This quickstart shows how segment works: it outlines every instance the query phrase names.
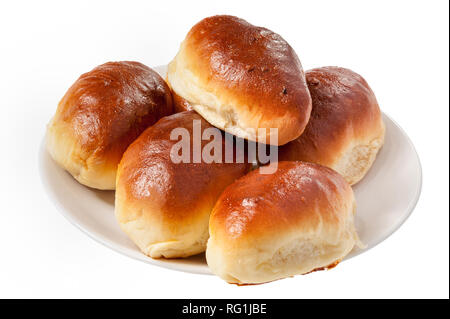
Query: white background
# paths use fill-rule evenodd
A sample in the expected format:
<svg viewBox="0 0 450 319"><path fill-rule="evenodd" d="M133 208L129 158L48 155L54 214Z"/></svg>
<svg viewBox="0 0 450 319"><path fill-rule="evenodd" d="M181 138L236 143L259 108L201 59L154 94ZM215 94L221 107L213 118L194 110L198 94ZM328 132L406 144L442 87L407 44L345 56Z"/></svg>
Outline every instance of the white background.
<svg viewBox="0 0 450 319"><path fill-rule="evenodd" d="M448 1L243 1L191 1L178 2L164 1L121 2L65 1L1 2L0 7L0 112L1 151L0 215L0 297L130 297L159 298L334 298L449 297L449 148L449 82ZM282 35L296 49L305 69L327 65L336 65L351 68L364 76L375 92L382 109L401 125L415 144L422 162L424 177L422 195L414 212L402 227L388 239L370 251L340 265L336 269L283 280L263 285L240 287L227 284L217 277L188 274L160 268L130 259L106 248L87 237L62 217L44 193L38 173L37 153L46 125L52 115L60 98L79 75L104 62L115 60L136 60L151 66L166 64L176 53L180 43L191 26L206 16L225 13L237 15L254 24L265 26Z"/></svg>

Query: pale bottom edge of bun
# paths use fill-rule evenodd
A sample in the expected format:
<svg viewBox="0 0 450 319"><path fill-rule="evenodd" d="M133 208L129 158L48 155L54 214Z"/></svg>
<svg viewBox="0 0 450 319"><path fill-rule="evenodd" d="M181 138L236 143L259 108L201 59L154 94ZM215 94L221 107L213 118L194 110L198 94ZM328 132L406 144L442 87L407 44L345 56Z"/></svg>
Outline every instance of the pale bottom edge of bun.
<svg viewBox="0 0 450 319"><path fill-rule="evenodd" d="M208 238L208 234L207 230L199 234L188 234L184 236L179 236L160 240L153 238L152 230L148 227L143 229L139 227L135 227L127 223L125 224L121 223L120 227L136 245L143 254L154 259L162 259L185 258L205 252ZM163 236L164 237L170 237L168 236Z"/></svg>
<svg viewBox="0 0 450 319"><path fill-rule="evenodd" d="M358 239L353 240L349 240L337 246L326 246L309 241L301 240L295 240L281 247L272 253L266 252L263 250L250 250L236 254L227 255L222 253L220 245L210 240L207 247L206 256L209 266L213 273L217 275L227 282L240 285L253 284L260 284L269 282L298 275L311 273L316 270L331 268L343 259L357 245ZM321 253L321 251L326 251L326 253Z"/></svg>
<svg viewBox="0 0 450 319"><path fill-rule="evenodd" d="M209 235L208 229L209 213L200 215L196 219L189 222L180 224L175 222L170 225L170 221L164 221L157 216L161 215L144 208L136 208L133 204L126 202L122 199L124 197L120 191L116 191L115 215L121 229L146 256L156 259L165 258L184 258L203 253L206 249L206 245Z"/></svg>
<svg viewBox="0 0 450 319"><path fill-rule="evenodd" d="M253 141L257 140L256 130L249 130L244 128L239 125L239 122L236 114L232 108L222 109L219 111L214 108L208 106L197 104L192 104L193 109L212 125L240 138L242 138Z"/></svg>
<svg viewBox="0 0 450 319"><path fill-rule="evenodd" d="M66 129L57 127L52 125L51 121L48 126L45 138L46 148L50 155L56 163L68 172L81 184L93 188L101 190L115 190L116 170L111 168L95 166L93 159L87 155L83 154L76 142Z"/></svg>
<svg viewBox="0 0 450 319"><path fill-rule="evenodd" d="M381 137L374 139L368 143L353 143L344 153L340 158L338 162L331 166L332 168L343 176L346 181L352 186L362 180L372 166L380 149L384 143L384 133Z"/></svg>
<svg viewBox="0 0 450 319"><path fill-rule="evenodd" d="M206 248L206 240L193 243L188 243L184 241L180 240L170 240L168 241L151 244L145 247L142 247L141 251L146 255L154 259L162 259L185 258L199 254L204 252Z"/></svg>

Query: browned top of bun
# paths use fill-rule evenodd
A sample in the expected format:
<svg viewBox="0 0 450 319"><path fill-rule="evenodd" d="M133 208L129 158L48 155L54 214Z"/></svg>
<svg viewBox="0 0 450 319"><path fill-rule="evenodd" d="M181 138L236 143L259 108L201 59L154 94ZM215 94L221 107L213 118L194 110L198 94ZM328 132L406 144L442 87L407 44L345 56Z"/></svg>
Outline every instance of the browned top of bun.
<svg viewBox="0 0 450 319"><path fill-rule="evenodd" d="M67 123L77 141L81 144L81 148L88 154L95 153L97 157L107 157L109 161L118 163L127 146L134 140L149 126L153 124L162 117L173 113L173 108L171 94L169 88L163 79L154 71L141 63L124 61L126 62L111 62L98 66L91 71L81 75L69 89L60 102L54 120Z"/></svg>
<svg viewBox="0 0 450 319"><path fill-rule="evenodd" d="M315 231L320 227L338 227L347 216L341 215L349 211L341 208L353 203L353 194L350 186L338 173L326 167L317 164L301 162L279 162L278 170L273 174L261 174L259 169L251 172L238 180L225 189L214 207L210 221L210 233L222 239L228 238L231 242L235 239L256 243L259 239L267 239L281 231L285 233L296 232L306 233Z"/></svg>
<svg viewBox="0 0 450 319"><path fill-rule="evenodd" d="M245 119L249 122L257 122L259 127L278 127L282 130L281 124L275 121L281 118L286 124L284 129L288 129L292 123L296 123L296 130L281 135L281 145L300 135L309 118L311 107L311 100L308 92L303 70L300 61L292 47L279 35L265 28L255 26L242 19L232 16L221 15L203 19L190 30L184 42L186 55L190 67L211 92L220 94L221 98L225 97L234 104L247 109L248 114L253 114L254 119Z"/></svg>
<svg viewBox="0 0 450 319"><path fill-rule="evenodd" d="M310 120L303 134L297 139L280 148L279 160L299 160L316 162L327 166L332 165L345 147L351 142L360 140L364 142L369 141L373 138L378 138L384 131L381 119L381 112L374 94L365 80L358 74L348 69L337 67L322 67L306 71L306 77L313 104Z"/></svg>
<svg viewBox="0 0 450 319"><path fill-rule="evenodd" d="M154 125L146 130L137 140L132 143L125 153L119 166L117 185L117 190L121 192L121 197L125 198L129 205L135 204L146 209L149 213L158 215L165 220L176 221L194 219L206 209L208 214L212 208L217 198L225 187L247 172L250 167L247 163L224 163L225 151L222 152L223 159L222 163L192 163L193 145L193 120L200 121L201 131L213 127L194 111L186 111L163 118ZM172 129L183 128L189 132L190 136L191 163L175 163L171 160L170 153L172 148L180 139L170 140ZM210 142L202 140L201 144L202 148Z"/></svg>

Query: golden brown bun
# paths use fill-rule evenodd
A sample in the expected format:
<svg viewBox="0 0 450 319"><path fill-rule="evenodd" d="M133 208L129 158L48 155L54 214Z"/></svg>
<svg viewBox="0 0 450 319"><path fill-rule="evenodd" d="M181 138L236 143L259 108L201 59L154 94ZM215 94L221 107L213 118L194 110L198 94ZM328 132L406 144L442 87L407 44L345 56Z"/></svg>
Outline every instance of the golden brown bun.
<svg viewBox="0 0 450 319"><path fill-rule="evenodd" d="M383 146L385 128L382 118L381 112L374 94L364 79L353 71L344 68L334 67L324 67L306 71L306 77L313 102L313 107L310 120L303 134L297 139L280 148L279 153L280 160L297 160L318 163L332 168L341 174L350 184L354 184L363 178L371 166L379 149Z"/></svg>
<svg viewBox="0 0 450 319"><path fill-rule="evenodd" d="M189 31L177 55L168 67L168 81L176 94L190 102L195 110L213 125L241 138L273 144L282 145L300 136L308 121L311 109L311 99L308 91L302 66L295 52L281 36L267 29L254 26L244 20L231 16L214 16L202 20ZM270 128L278 128L278 142L270 141ZM254 131L259 128L266 128L265 132Z"/></svg>
<svg viewBox="0 0 450 319"><path fill-rule="evenodd" d="M76 82L72 85L59 103L56 113L47 128L47 148L54 160L68 171L82 184L99 189L114 189L117 166L125 150L146 128L165 116L173 113L171 93L165 81L153 70L138 62L109 62L95 68L91 71L80 76Z"/></svg>
<svg viewBox="0 0 450 319"><path fill-rule="evenodd" d="M126 151L119 166L116 189L116 202L115 211L116 217L122 229L146 255L155 258L164 257L168 258L185 257L203 252L208 238L208 224L210 213L218 197L225 187L232 183L236 179L244 175L249 170L249 164L227 163L183 163L175 164L171 159L170 153L173 146L177 143L179 139L171 140L170 136L173 129L180 128L187 129L191 137L190 146L192 160L193 140L193 120L201 121L201 131L213 127L192 110L172 115L164 118L144 132ZM202 141L202 148L209 141Z"/></svg>
<svg viewBox="0 0 450 319"><path fill-rule="evenodd" d="M210 220L210 238L207 245L206 257L209 266L213 272L228 282L240 284L253 284L266 282L333 266L348 254L359 241L355 230L354 221L355 202L352 189L340 175L328 168L313 163L293 162L280 162L276 173L269 175L260 174L260 168L239 179L225 189L214 207Z"/></svg>

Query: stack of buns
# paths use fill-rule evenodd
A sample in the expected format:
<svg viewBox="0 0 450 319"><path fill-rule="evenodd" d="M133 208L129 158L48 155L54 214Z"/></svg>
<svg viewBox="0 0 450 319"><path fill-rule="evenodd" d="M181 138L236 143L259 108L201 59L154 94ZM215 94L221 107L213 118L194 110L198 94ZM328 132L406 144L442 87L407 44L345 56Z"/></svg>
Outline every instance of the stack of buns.
<svg viewBox="0 0 450 319"><path fill-rule="evenodd" d="M381 113L373 92L361 76L347 69L336 67L323 67L304 72L297 54L280 35L232 16L213 16L200 21L189 31L174 59L170 62L165 80L154 71L138 62L117 62L104 64L81 76L66 93L47 129L47 147L54 160L82 184L97 189L116 189L115 214L120 227L146 255L152 258L182 258L205 252L210 270L228 282L239 284L255 284L334 267L356 246L361 246L355 227L356 202L351 186L361 180L370 168L384 140L384 126ZM236 148L231 158L227 157L227 146L232 145L271 145L276 148L279 160L274 171L268 173L261 161L256 168L247 151ZM219 141L214 148L206 141Z"/></svg>

